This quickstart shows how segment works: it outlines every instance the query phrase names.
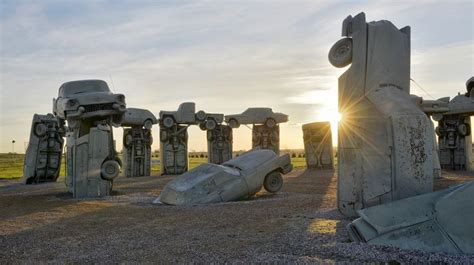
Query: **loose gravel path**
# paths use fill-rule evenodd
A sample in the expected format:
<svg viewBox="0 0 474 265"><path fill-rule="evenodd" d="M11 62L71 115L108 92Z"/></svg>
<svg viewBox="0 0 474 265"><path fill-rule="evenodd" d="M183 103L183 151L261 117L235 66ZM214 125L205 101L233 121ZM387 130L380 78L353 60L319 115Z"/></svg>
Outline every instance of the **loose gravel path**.
<svg viewBox="0 0 474 265"><path fill-rule="evenodd" d="M151 204L165 184L174 177L168 176L158 176L135 178L118 178L114 185L114 195L106 198L82 200L74 199L67 193L62 179L55 183L27 186L20 184L16 181L2 181L0 187L0 264L23 263L217 263L281 263L388 262L395 261L405 263L474 263L474 256L461 256L401 250L389 247L382 247L350 242L344 227L351 221L344 217L335 209L336 197L336 178L333 171L295 170L286 176L283 190L274 195L261 191L252 200L201 206L179 207ZM436 189L467 180L474 180L474 176L445 172L444 178L436 181Z"/></svg>

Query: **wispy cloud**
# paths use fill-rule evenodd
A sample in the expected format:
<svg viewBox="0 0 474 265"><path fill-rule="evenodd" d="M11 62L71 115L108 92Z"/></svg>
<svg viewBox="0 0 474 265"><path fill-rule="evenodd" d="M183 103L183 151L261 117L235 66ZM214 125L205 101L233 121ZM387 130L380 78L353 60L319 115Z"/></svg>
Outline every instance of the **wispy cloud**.
<svg viewBox="0 0 474 265"><path fill-rule="evenodd" d="M327 109L334 108L337 77L345 70L332 68L327 61L327 51L340 36L341 21L347 16L365 10L368 20L391 19L398 26L412 25L413 76L435 94L451 95L472 71L472 2L458 0L455 4L419 1L375 2L265 1L142 1L2 1L0 12L0 69L1 73L0 110L0 152L8 152L10 139L14 138L19 142L28 140L30 121L33 113L45 113L51 111L51 101L61 83L70 80L90 78L100 78L110 82L112 77L116 91L126 94L128 105L147 108L157 114L161 110L174 110L181 101L195 101L200 109L213 112L238 113L251 106L268 106L290 115L291 123L282 127L282 146L302 147L301 129L295 125L321 118ZM205 149L205 138L198 131L191 142L191 149ZM247 146L249 136L243 131L244 136L235 135L236 147ZM320 103L319 98L327 96L328 100ZM443 73L443 64L450 65Z"/></svg>

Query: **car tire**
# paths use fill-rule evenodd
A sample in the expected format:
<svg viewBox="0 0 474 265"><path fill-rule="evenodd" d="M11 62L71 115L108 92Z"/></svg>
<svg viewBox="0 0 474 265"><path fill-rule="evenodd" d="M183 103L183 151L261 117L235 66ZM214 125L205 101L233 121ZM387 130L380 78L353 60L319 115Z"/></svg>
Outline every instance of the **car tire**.
<svg viewBox="0 0 474 265"><path fill-rule="evenodd" d="M119 163L115 160L108 160L104 162L101 167L101 177L102 179L111 181L112 180L119 175L120 171L120 167Z"/></svg>
<svg viewBox="0 0 474 265"><path fill-rule="evenodd" d="M37 123L35 126L34 131L37 136L40 137L45 135L47 131L47 127L46 125L41 123Z"/></svg>
<svg viewBox="0 0 474 265"><path fill-rule="evenodd" d="M269 128L274 128L272 127L276 126L276 121L272 118L270 118L265 121L265 125Z"/></svg>
<svg viewBox="0 0 474 265"><path fill-rule="evenodd" d="M201 111L198 111L195 115L196 120L200 121L204 121L206 118L206 113L204 111L200 110Z"/></svg>
<svg viewBox="0 0 474 265"><path fill-rule="evenodd" d="M344 67L348 65L352 62L353 44L351 38L343 38L335 43L331 48L329 52L328 57L329 60L332 65L338 68L340 68Z"/></svg>
<svg viewBox="0 0 474 265"><path fill-rule="evenodd" d="M216 128L217 124L215 120L211 119L210 119L206 121L205 124L205 128L208 130L214 130Z"/></svg>
<svg viewBox="0 0 474 265"><path fill-rule="evenodd" d="M234 128L239 128L240 126L239 122L235 119L234 120L233 118L229 120L228 123L229 127Z"/></svg>
<svg viewBox="0 0 474 265"><path fill-rule="evenodd" d="M265 177L264 181L263 186L265 190L271 193L275 193L279 191L282 188L283 182L282 174L281 173L277 171L273 171L266 176Z"/></svg>
<svg viewBox="0 0 474 265"><path fill-rule="evenodd" d="M470 128L468 124L462 123L458 125L458 133L462 136L466 136L470 135Z"/></svg>
<svg viewBox="0 0 474 265"><path fill-rule="evenodd" d="M153 126L153 124L152 120L149 119L145 120L145 121L143 125L145 129L151 130Z"/></svg>
<svg viewBox="0 0 474 265"><path fill-rule="evenodd" d="M164 127L169 129L169 128L173 127L173 126L175 123L174 119L172 117L168 116L166 117L164 117L163 122L162 121Z"/></svg>

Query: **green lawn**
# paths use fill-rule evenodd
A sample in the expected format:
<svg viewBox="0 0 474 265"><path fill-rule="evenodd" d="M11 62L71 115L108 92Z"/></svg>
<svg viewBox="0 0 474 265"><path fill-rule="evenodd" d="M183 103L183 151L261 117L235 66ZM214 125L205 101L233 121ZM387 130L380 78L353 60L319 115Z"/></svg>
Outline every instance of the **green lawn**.
<svg viewBox="0 0 474 265"><path fill-rule="evenodd" d="M23 174L23 168L24 154L0 154L0 179L12 179L21 178ZM203 163L207 163L207 158L189 158L189 168L192 169ZM306 168L305 158L292 158L291 160L294 168ZM151 173L157 173L161 170L159 165L152 165ZM63 157L62 162L61 172L60 176L65 176L65 160ZM152 159L157 159L156 157Z"/></svg>

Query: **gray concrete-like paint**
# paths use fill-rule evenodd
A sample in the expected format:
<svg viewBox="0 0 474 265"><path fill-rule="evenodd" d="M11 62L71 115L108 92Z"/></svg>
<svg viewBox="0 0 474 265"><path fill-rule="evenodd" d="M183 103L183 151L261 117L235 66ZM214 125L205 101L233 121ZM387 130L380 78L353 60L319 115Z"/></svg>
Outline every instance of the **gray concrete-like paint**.
<svg viewBox="0 0 474 265"><path fill-rule="evenodd" d="M163 126L160 126L160 162L161 160L160 172L163 176L168 174L175 175L182 174L188 170L188 140L187 125L182 125L174 124L171 128L167 128Z"/></svg>
<svg viewBox="0 0 474 265"><path fill-rule="evenodd" d="M327 169L334 169L333 153L332 138L331 126L330 122L315 122L302 125L305 154L305 158L306 162L308 168Z"/></svg>
<svg viewBox="0 0 474 265"><path fill-rule="evenodd" d="M64 141L64 126L54 115L50 114L44 115L34 114L31 127L30 138L26 152L24 161L23 182L27 184L56 181L59 176L62 157L62 152Z"/></svg>
<svg viewBox="0 0 474 265"><path fill-rule="evenodd" d="M274 113L271 108L249 108L240 114L226 115L225 120L229 126L233 128L237 128L243 124L263 124L267 125L267 127L271 128L279 123L283 123L288 121L288 115L281 113Z"/></svg>
<svg viewBox="0 0 474 265"><path fill-rule="evenodd" d="M360 217L347 226L351 239L357 242L365 242L369 244L393 246L405 249L415 249L433 252L444 252L456 254L474 254L474 228L471 221L474 217L474 182L469 182L445 190L434 192L364 209L357 212Z"/></svg>
<svg viewBox="0 0 474 265"><path fill-rule="evenodd" d="M208 159L208 163L221 164L231 159L232 159L233 143L233 134L231 126L220 124L215 127L215 128L211 130L207 130L207 135Z"/></svg>
<svg viewBox="0 0 474 265"><path fill-rule="evenodd" d="M123 140L123 160L124 166L125 176L129 177L150 176L151 172L151 147L153 140L151 129L132 127L134 128L130 128L124 129Z"/></svg>
<svg viewBox="0 0 474 265"><path fill-rule="evenodd" d="M263 149L271 150L278 155L280 152L280 128L278 124L271 127L269 127L265 124L261 125L253 125L252 130L252 149L256 150Z"/></svg>
<svg viewBox="0 0 474 265"><path fill-rule="evenodd" d="M356 216L356 210L433 191L433 179L435 172L433 157L433 136L429 118L410 98L410 27L405 27L399 30L390 22L385 20L366 23L365 14L361 13L354 17L350 16L344 20L342 30L343 39L334 45L329 54L329 60L336 67L350 66L339 78L338 102L339 112L344 115L338 127L338 208L345 216Z"/></svg>
<svg viewBox="0 0 474 265"><path fill-rule="evenodd" d="M57 99L53 100L53 110L59 118L67 120L68 129L67 136L66 186L75 198L98 197L110 195L112 187L112 181L120 173L121 162L116 153L111 125L120 124L122 117L126 110L125 97L120 94L113 94L108 87L107 83L101 80L84 80L68 82L60 87Z"/></svg>
<svg viewBox="0 0 474 265"><path fill-rule="evenodd" d="M474 93L471 92L474 87L474 77L471 77L466 83L466 93L462 94L460 93L452 99L447 98L439 99L446 102L449 110L443 113L437 118L438 124L436 128L436 133L438 136L438 141L440 157L440 164L443 169L458 170L473 170L474 168L472 162L472 147L471 124L470 118L474 113Z"/></svg>
<svg viewBox="0 0 474 265"><path fill-rule="evenodd" d="M213 164L209 163L203 164L169 182L164 188L156 202L174 205L185 205L213 203L239 200L249 198L262 189L262 185L268 192L275 192L279 191L283 184L282 175L292 171L292 166L288 154L279 157L273 152L269 150L254 150L245 153L220 165Z"/></svg>

